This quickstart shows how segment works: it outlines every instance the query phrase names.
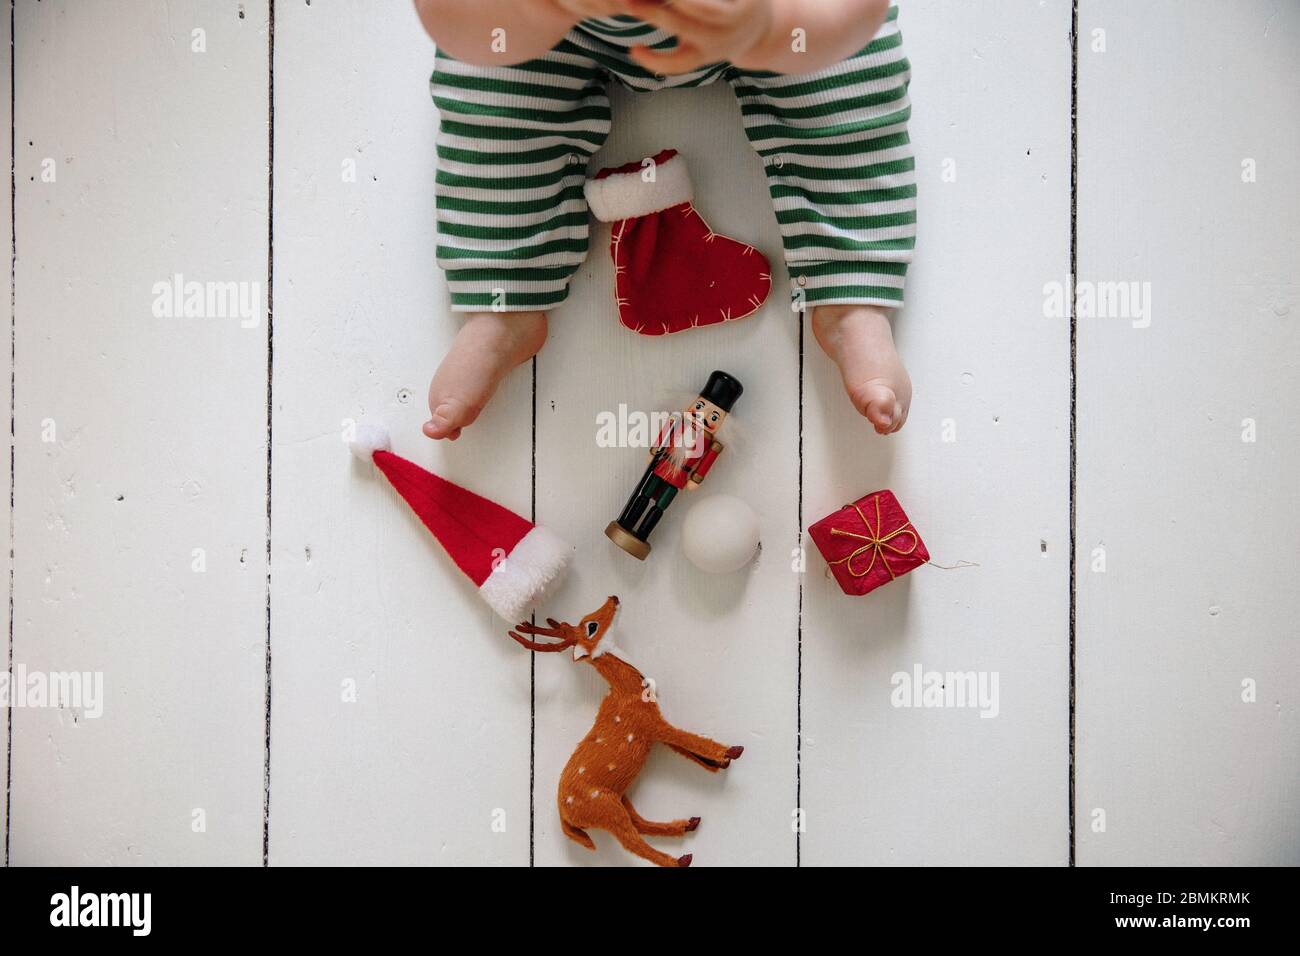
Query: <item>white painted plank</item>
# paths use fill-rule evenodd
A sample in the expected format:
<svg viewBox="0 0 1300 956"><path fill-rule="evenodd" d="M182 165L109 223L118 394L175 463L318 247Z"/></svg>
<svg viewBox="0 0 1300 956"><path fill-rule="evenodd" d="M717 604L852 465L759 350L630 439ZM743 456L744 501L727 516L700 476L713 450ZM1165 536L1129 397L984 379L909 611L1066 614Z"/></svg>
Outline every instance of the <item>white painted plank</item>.
<svg viewBox="0 0 1300 956"><path fill-rule="evenodd" d="M194 2L24 3L17 7L17 230L22 246L16 281L15 663L33 672L92 671L103 675L102 717L85 706L14 710L11 846L14 864L255 864L261 859L265 580L266 6L258 2L216 6ZM251 328L235 318L156 317L154 284L178 274L197 282L237 282L252 296ZM193 30L205 31L206 52L192 52ZM205 831L195 831L195 811L204 811ZM192 570L201 548L206 571Z"/></svg>
<svg viewBox="0 0 1300 956"><path fill-rule="evenodd" d="M0 189L0 228L5 234L2 245L9 255L0 266L3 278L0 282L0 294L4 296L3 307L10 320L9 327L11 334L13 329L12 292L12 204L9 190ZM9 128L12 117L11 104L11 18L0 11L0 128ZM10 708L5 706L0 731L4 733L6 761L3 774L5 787L3 829L7 863L9 816L9 746ZM12 415L12 394L9 387L12 381L12 350L0 344L0 373L3 377L0 387L5 392L4 403L5 410ZM5 668L7 672L9 661L9 636L12 632L13 617L11 604L6 610L7 628L5 635ZM4 510L3 531L6 542L11 540L13 510L7 506ZM5 547L5 564L6 584L12 581L12 550ZM12 491L12 470L10 457L10 467L4 468L3 489L8 496ZM9 443L12 456L12 439Z"/></svg>
<svg viewBox="0 0 1300 956"><path fill-rule="evenodd" d="M528 515L531 495L531 377L528 366L513 372L481 420L456 443L436 447L420 434L429 378L457 329L435 261L434 185L436 114L427 90L434 50L407 2L379 12L360 1L340 4L286 4L276 9L275 275L273 517L273 695L270 857L272 864L526 864L528 860L530 679L527 658L382 476L353 464L340 438L342 420L370 415L388 421L397 452ZM356 682L356 702L343 701L344 681ZM355 163L356 181L344 181L344 162Z"/></svg>
<svg viewBox="0 0 1300 956"><path fill-rule="evenodd" d="M693 854L697 865L793 865L797 578L789 567L797 536L798 327L790 313L777 229L760 163L747 144L731 89L721 82L707 89L636 96L614 89L614 131L591 169L641 158L673 145L689 160L700 212L715 230L757 245L777 266L771 300L760 313L733 323L661 338L639 337L620 326L615 309L607 227L594 228L591 255L577 277L572 300L552 317L550 339L538 360L538 515L567 534L580 549L574 575L546 613L572 622L614 593L623 600L618 641L633 663L655 680L664 716L681 728L747 747L743 758L717 776L660 747L630 794L642 816L658 820L701 815L702 827L682 840L650 838L664 852ZM694 570L680 550L680 528L694 496L682 491L651 539L655 549L643 565L606 540L602 529L619 513L645 467L645 449L596 447L596 414L619 407L648 412L682 407L717 367L735 374L746 388L726 426L728 449L696 495L735 494L760 512L763 550L755 566L733 575L713 577ZM537 662L536 859L542 865L633 863L609 835L596 832L597 853L581 848L561 834L554 800L560 769L592 722L606 686L597 674L564 658L541 656Z"/></svg>
<svg viewBox="0 0 1300 956"><path fill-rule="evenodd" d="M1068 857L1068 325L1042 317L1042 285L1069 279L1069 187L1070 3L1014 1L961 6L934 0L905 4L899 21L913 67L911 132L917 155L920 202L919 240L905 308L894 325L916 389L909 422L899 435L880 439L848 407L836 371L809 337L805 411L804 526L870 491L892 488L940 565L974 561L980 567L949 571L925 566L863 598L842 595L811 542L804 588L802 803L808 819L801 849L804 864L1060 864ZM892 676L920 664L925 671L985 673L999 677L999 715L985 720L978 710L892 707ZM947 161L955 163L956 181L942 179Z"/></svg>
<svg viewBox="0 0 1300 956"><path fill-rule="evenodd" d="M1299 864L1300 695L1294 679L1300 659L1295 632L1300 600L1293 569L1300 514L1295 478L1300 434L1293 407L1300 388L1300 246L1300 62L1300 9L1294 4L1251 0L1226 6L1157 0L1141 4L1085 0L1080 7L1079 269L1081 282L1149 282L1150 313L1079 318L1077 833L1081 865ZM1257 682L1255 702L1242 700L1246 680ZM1105 573L1092 570L1098 548L1105 549ZM1256 182L1242 180L1246 160L1254 164Z"/></svg>

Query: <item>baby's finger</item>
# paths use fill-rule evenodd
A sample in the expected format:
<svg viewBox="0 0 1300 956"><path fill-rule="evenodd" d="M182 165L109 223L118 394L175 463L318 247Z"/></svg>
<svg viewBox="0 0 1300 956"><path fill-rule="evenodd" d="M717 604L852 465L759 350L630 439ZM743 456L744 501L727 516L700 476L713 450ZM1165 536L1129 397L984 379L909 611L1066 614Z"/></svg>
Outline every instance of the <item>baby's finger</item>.
<svg viewBox="0 0 1300 956"><path fill-rule="evenodd" d="M621 0L622 7L625 12L636 17L644 22L657 27L675 35L680 39L684 37L693 38L701 32L702 23L679 12L675 3L671 6L661 4L658 0Z"/></svg>
<svg viewBox="0 0 1300 956"><path fill-rule="evenodd" d="M559 7L569 13L582 18L600 17L615 14L618 10L619 5L617 0L554 0Z"/></svg>
<svg viewBox="0 0 1300 956"><path fill-rule="evenodd" d="M672 0L672 9L682 16L704 23L714 25L722 25L734 23L737 19L737 5L729 0ZM653 0L642 0L642 2L657 5Z"/></svg>
<svg viewBox="0 0 1300 956"><path fill-rule="evenodd" d="M557 5L566 12L576 17L584 19L603 15L610 12L606 3L603 11L598 9L598 5L588 0L556 0Z"/></svg>
<svg viewBox="0 0 1300 956"><path fill-rule="evenodd" d="M644 46L632 48L631 55L634 61L645 69L658 75L680 74L690 72L714 61L693 45L679 42L677 47L670 50L656 51Z"/></svg>

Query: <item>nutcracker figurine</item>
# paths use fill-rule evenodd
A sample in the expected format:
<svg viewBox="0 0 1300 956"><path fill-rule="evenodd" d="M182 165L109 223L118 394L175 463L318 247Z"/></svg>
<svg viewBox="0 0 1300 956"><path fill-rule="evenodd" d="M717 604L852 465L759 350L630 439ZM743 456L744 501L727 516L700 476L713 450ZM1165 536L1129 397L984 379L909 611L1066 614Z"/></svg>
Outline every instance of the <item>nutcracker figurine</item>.
<svg viewBox="0 0 1300 956"><path fill-rule="evenodd" d="M644 560L652 549L647 539L680 489L698 487L725 446L715 438L718 430L744 387L736 378L723 371L713 371L705 387L687 409L673 414L655 442L648 467L618 519L607 526L605 533L614 543L637 559Z"/></svg>

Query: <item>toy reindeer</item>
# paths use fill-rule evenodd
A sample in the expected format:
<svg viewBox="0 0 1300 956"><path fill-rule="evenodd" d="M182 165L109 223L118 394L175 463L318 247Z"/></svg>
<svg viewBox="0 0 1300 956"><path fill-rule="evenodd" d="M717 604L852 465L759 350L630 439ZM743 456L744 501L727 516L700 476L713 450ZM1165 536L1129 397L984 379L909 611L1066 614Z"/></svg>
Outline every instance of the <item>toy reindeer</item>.
<svg viewBox="0 0 1300 956"><path fill-rule="evenodd" d="M613 595L600 608L573 625L548 619L546 629L521 622L516 629L524 634L554 638L554 642L536 642L510 630L509 635L524 647L541 652L558 652L573 647L574 661L585 661L595 668L611 687L600 706L595 723L566 764L560 778L557 800L564 835L591 850L596 848L586 829L603 829L616 837L626 850L663 867L687 867L692 862L692 854L675 857L659 851L644 840L644 835L679 836L698 827L700 817L661 823L648 821L638 814L625 794L640 772L654 743L660 742L714 773L742 755L743 747L725 745L675 727L663 719L649 683L637 669L623 659L608 637L620 601Z"/></svg>

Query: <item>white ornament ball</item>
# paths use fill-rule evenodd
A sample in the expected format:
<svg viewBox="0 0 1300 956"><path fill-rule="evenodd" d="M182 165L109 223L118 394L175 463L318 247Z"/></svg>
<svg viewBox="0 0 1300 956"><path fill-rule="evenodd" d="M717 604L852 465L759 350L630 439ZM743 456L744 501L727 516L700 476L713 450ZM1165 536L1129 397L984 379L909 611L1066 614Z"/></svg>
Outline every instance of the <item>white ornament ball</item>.
<svg viewBox="0 0 1300 956"><path fill-rule="evenodd" d="M740 499L730 495L716 494L705 498L693 504L685 518L682 534L682 548L688 559L700 570L710 573L727 573L737 571L751 561L759 545L759 518L750 506Z"/></svg>

